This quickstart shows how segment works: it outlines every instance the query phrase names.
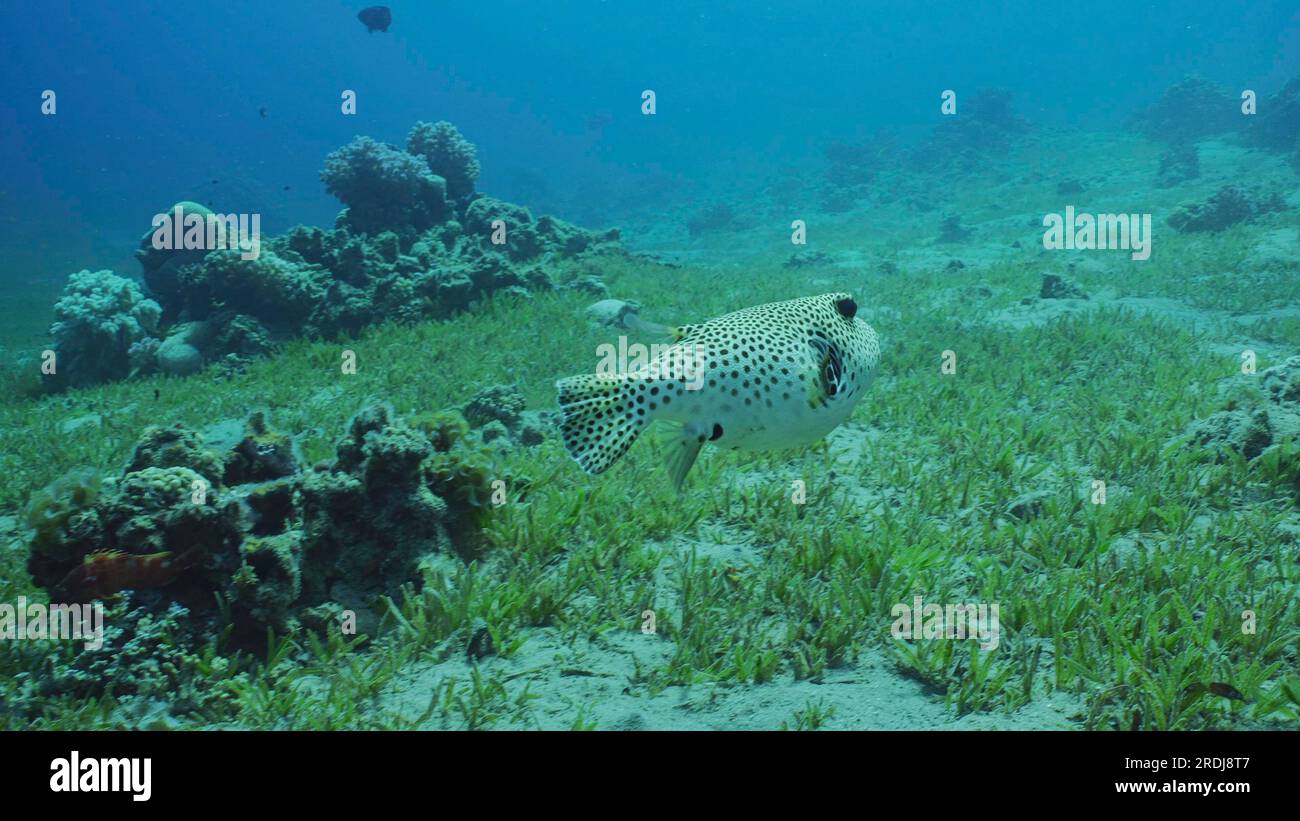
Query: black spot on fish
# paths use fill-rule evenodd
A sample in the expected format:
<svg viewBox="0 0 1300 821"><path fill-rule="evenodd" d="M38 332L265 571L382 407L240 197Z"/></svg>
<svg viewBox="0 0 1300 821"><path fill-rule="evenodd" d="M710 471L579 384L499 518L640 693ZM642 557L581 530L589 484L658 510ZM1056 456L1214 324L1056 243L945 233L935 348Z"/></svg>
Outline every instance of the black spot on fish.
<svg viewBox="0 0 1300 821"><path fill-rule="evenodd" d="M851 319L855 317L857 309L856 302L851 298L845 298L836 302L835 305L838 312L847 319Z"/></svg>
<svg viewBox="0 0 1300 821"><path fill-rule="evenodd" d="M720 424L714 423L709 441L715 441L721 438L724 434L724 430Z"/></svg>
<svg viewBox="0 0 1300 821"><path fill-rule="evenodd" d="M376 31L387 32L392 20L390 8L384 6L372 6L364 9L356 16L366 26L369 33Z"/></svg>

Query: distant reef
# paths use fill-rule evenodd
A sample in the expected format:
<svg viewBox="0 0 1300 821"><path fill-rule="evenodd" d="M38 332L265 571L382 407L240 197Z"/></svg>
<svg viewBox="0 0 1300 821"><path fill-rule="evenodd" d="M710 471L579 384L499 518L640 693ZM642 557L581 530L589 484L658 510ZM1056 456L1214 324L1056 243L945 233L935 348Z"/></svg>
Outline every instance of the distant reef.
<svg viewBox="0 0 1300 821"><path fill-rule="evenodd" d="M1157 101L1140 109L1129 118L1129 127L1149 138L1166 144L1167 149L1161 158L1156 180L1157 187L1168 188L1200 175L1195 143L1208 139L1230 139L1250 147L1283 155L1300 170L1300 76L1292 78L1273 94L1255 93L1252 114L1246 111L1245 89L1231 91L1199 77L1188 77L1170 86Z"/></svg>
<svg viewBox="0 0 1300 821"><path fill-rule="evenodd" d="M883 130L853 141L835 140L825 147L826 171L820 194L820 207L828 213L848 212L860 201L880 191L876 179L884 172L902 167L920 174L939 173L968 173L987 166L993 160L1002 157L1018 143L1034 133L1034 127L1015 112L1011 92L1002 89L978 89L955 103L954 113L943 115L929 134L914 145L908 145L895 134Z"/></svg>
<svg viewBox="0 0 1300 821"><path fill-rule="evenodd" d="M1141 109L1130 118L1130 125L1150 138L1173 145L1186 144L1213 137L1236 135L1247 145L1290 155L1300 147L1300 76L1292 78L1273 94L1256 94L1253 113L1248 114L1242 109L1246 101L1238 94L1199 77L1188 77L1170 86L1157 101Z"/></svg>
<svg viewBox="0 0 1300 821"><path fill-rule="evenodd" d="M86 386L153 372L187 375L217 361L234 363L269 352L277 341L296 336L333 338L385 320L411 321L449 316L499 291L524 295L563 286L553 275L556 263L589 255L623 254L617 229L594 233L548 215L535 218L526 207L486 196L475 189L480 170L476 149L450 122L416 123L402 148L361 136L328 156L320 179L345 206L330 230L299 225L281 236L261 237L255 255L226 241L232 228L199 202L180 202L164 213L213 227L199 248L156 247L157 225L142 237L138 252L144 286L108 270L74 273L55 308L56 320L51 328L57 365L45 385L53 390Z"/></svg>

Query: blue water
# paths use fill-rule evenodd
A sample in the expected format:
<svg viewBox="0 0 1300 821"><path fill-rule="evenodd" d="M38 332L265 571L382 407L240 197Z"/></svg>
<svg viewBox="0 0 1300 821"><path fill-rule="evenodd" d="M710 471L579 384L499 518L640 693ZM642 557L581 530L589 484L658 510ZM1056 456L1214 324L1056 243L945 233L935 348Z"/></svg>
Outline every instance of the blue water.
<svg viewBox="0 0 1300 821"><path fill-rule="evenodd" d="M617 2L394 2L390 32L369 34L354 16L364 3L236 0L201 4L125 1L8 3L0 11L6 46L0 52L0 278L14 284L56 281L85 266L135 272L131 252L149 217L178 199L198 199L219 210L262 213L266 232L300 223L330 225L339 207L317 179L324 156L359 133L399 143L415 120L451 120L478 146L483 167L480 190L590 224L613 224L630 202L654 209L654 197L709 177L720 158L740 158L759 168L816 154L829 139L882 128L919 129L934 123L942 88L1001 87L1014 92L1017 109L1039 125L1111 125L1188 73L1232 87L1274 90L1300 69L1300 13L1295 2L1212 2L971 3L624 0ZM659 95L657 117L640 115L641 92L649 87ZM340 91L354 88L359 102L355 117L340 114ZM57 115L40 114L42 90L57 92Z"/></svg>
<svg viewBox="0 0 1300 821"><path fill-rule="evenodd" d="M544 699L503 723L641 728L819 725L823 683L846 727L1273 727L1296 720L1293 609L1300 368L1300 0L1127 2L730 0L393 0L391 30L371 33L356 17L366 0L0 1L0 395L0 588L0 604L27 594L122 605L103 655L0 640L0 726L287 726L280 694L322 726L385 726L434 694L442 726L493 724L460 697ZM880 606L977 592L1004 595L1012 631L988 679L958 655L901 652ZM360 632L390 640L337 652L342 689L297 686L315 655L293 650L294 676L263 668L276 699L220 673L197 648L254 672L264 635L322 636L361 613ZM639 344L663 321L676 327L674 357L716 344L718 374L698 400L668 379L600 381L609 340ZM155 217L183 200L256 223L252 259L204 247L140 246ZM377 692L354 659L401 662L374 716L359 708ZM415 608L422 631L410 657L379 597ZM1109 647L1131 627L1151 663L1140 671ZM418 121L438 122L439 149L404 151ZM657 469L664 450L689 456L672 476ZM963 116L943 117L941 99L951 88ZM709 698L662 690L709 684ZM596 642L622 618L621 644ZM1069 607L1031 615L1041 596ZM1240 109L1244 89L1256 92L1259 112ZM676 413L679 440L657 439ZM856 679L821 676L852 663ZM672 629L645 631L646 611ZM786 461L781 447L817 446ZM727 455L738 442L766 455Z"/></svg>

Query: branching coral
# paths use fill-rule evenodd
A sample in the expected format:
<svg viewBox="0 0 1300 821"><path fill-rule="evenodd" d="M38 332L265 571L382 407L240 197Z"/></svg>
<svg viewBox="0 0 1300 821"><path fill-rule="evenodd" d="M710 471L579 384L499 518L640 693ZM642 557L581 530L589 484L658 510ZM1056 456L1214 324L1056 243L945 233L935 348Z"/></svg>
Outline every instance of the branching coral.
<svg viewBox="0 0 1300 821"><path fill-rule="evenodd" d="M162 309L157 302L146 298L137 284L108 270L95 271L84 270L72 274L62 296L54 306L55 320L49 331L55 340L56 368L50 379L54 387L80 387L126 377L131 369L130 348L155 334Z"/></svg>
<svg viewBox="0 0 1300 821"><path fill-rule="evenodd" d="M510 429L518 424L526 402L516 385L495 385L480 391L465 405L464 417L472 425L479 427L491 421L497 420L502 422Z"/></svg>
<svg viewBox="0 0 1300 821"><path fill-rule="evenodd" d="M328 155L321 177L328 191L349 206L343 223L358 232L377 233L389 228L407 227L416 231L423 230L447 218L451 214L447 199L447 182L433 172L423 159L367 137L358 137L347 146Z"/></svg>
<svg viewBox="0 0 1300 821"><path fill-rule="evenodd" d="M127 473L143 470L150 467L186 467L196 472L214 486L221 482L223 469L222 460L215 454L204 448L201 437L197 433L177 423L169 427L153 426L145 429L134 449L126 468Z"/></svg>
<svg viewBox="0 0 1300 821"><path fill-rule="evenodd" d="M443 178L446 182L448 196L456 200L463 200L473 195L480 170L476 148L449 122L441 121L437 123L417 122L408 135L407 151L424 159L432 173Z"/></svg>
<svg viewBox="0 0 1300 821"><path fill-rule="evenodd" d="M222 311L231 311L253 316L270 326L294 325L308 318L324 298L330 274L317 266L284 258L264 247L256 259L245 259L239 251L226 250L210 253L201 264L184 268L181 274L183 304L192 318L201 319Z"/></svg>
<svg viewBox="0 0 1300 821"><path fill-rule="evenodd" d="M30 681L32 690L47 694L71 694L81 698L94 697L109 691L118 702L117 721L125 728L154 728L167 726L167 714L213 706L224 697L213 689L212 669L204 669L206 663L192 648L199 642L188 610L177 603L155 610L115 603L106 608L101 645L95 646L76 646L75 656L55 656L48 668L38 671ZM220 658L210 660L217 669L224 669L229 662Z"/></svg>

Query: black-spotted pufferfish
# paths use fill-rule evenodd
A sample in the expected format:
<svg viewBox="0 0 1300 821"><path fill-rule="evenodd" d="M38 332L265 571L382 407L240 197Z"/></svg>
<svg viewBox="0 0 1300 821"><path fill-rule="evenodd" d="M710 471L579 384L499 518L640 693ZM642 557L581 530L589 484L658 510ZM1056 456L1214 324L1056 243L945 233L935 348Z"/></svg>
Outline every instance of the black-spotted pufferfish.
<svg viewBox="0 0 1300 821"><path fill-rule="evenodd" d="M672 341L647 365L623 373L581 374L556 381L565 449L587 473L599 474L616 462L646 427L657 419L681 427L673 433L669 469L674 486L679 488L705 443L741 450L783 449L816 442L847 419L875 376L881 356L877 333L857 315L857 304L848 293L831 293L745 308L702 323L666 329Z"/></svg>

